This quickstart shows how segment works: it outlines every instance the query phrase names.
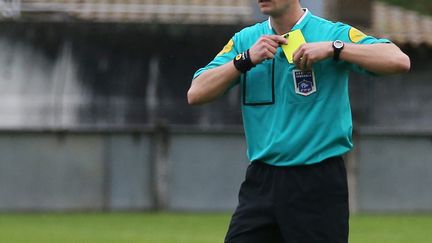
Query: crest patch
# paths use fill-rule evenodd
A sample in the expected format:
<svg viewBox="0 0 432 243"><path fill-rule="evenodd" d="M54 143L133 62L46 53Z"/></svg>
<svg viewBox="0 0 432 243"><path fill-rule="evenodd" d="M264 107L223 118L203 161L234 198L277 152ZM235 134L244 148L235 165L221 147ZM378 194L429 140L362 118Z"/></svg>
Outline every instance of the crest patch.
<svg viewBox="0 0 432 243"><path fill-rule="evenodd" d="M293 70L293 77L295 88L295 92L300 95L307 96L315 92L316 92L316 83L314 74L313 70L308 71L298 70Z"/></svg>

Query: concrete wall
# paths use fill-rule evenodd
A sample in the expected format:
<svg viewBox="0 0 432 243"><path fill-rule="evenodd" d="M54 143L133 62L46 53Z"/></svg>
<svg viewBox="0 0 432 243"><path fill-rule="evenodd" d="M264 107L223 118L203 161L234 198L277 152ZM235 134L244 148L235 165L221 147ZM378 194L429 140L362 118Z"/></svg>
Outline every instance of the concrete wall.
<svg viewBox="0 0 432 243"><path fill-rule="evenodd" d="M152 204L150 188L149 149L149 139L147 135L83 133L57 133L22 132L18 133L0 133L0 210L91 210L114 209L137 209L150 208Z"/></svg>
<svg viewBox="0 0 432 243"><path fill-rule="evenodd" d="M432 195L431 191L432 179L432 135L427 136L421 135L408 135L400 136L376 133L362 135L358 144L358 155L357 153L358 165L357 177L358 187L358 209L361 211L432 211Z"/></svg>
<svg viewBox="0 0 432 243"><path fill-rule="evenodd" d="M240 184L243 180L248 162L245 155L245 143L241 134L215 134L211 135L207 134L180 134L173 137L171 149L171 164L170 168L172 176L170 182L170 208L177 210L225 210L234 209L237 202L237 195Z"/></svg>
<svg viewBox="0 0 432 243"><path fill-rule="evenodd" d="M92 135L80 136L72 135L64 136L49 136L41 134L5 134L0 137L0 208L4 210L13 210L50 209L56 210L69 209L78 209L82 208L91 209L102 208L104 201L103 189L104 181L103 145L100 137Z"/></svg>
<svg viewBox="0 0 432 243"><path fill-rule="evenodd" d="M220 101L210 106L191 108L187 103L186 94L195 71L204 65L218 53L240 27L236 26L195 26L153 25L78 23L14 23L0 22L0 47L3 51L0 60L0 129L37 129L53 128L57 129L113 127L128 128L132 126L152 125L162 120L170 124L195 125L226 125L233 124L238 125L241 121L236 94L230 99Z"/></svg>
<svg viewBox="0 0 432 243"><path fill-rule="evenodd" d="M115 210L150 210L154 209L184 211L232 211L236 205L238 190L243 179L248 162L245 156L245 145L242 133L238 131L196 131L174 130L167 134L167 139L163 145L158 138L158 132L148 130L144 132L131 131L81 132L0 132L0 211L28 211ZM348 156L352 210L364 212L385 211L395 212L432 211L432 195L429 188L432 183L432 143L431 135L394 135L367 132L357 137L356 150ZM159 166L165 163L165 167Z"/></svg>
<svg viewBox="0 0 432 243"><path fill-rule="evenodd" d="M152 209L173 210L207 210L216 211L233 209L236 205L238 189L243 179L248 162L245 158L245 146L242 133L170 133L165 157L168 161L165 171L158 171L158 163L162 163L159 149L164 144L158 144L158 134L151 132L68 132L36 132L4 132L0 134L0 211L79 210L148 210ZM158 202L158 197L162 197L167 202ZM167 178L158 178L165 174Z"/></svg>

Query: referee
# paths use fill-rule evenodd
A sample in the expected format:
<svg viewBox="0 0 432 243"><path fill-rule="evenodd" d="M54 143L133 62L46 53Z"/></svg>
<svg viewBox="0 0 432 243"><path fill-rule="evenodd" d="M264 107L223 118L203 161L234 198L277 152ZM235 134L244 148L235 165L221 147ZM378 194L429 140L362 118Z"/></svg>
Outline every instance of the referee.
<svg viewBox="0 0 432 243"><path fill-rule="evenodd" d="M190 105L203 104L215 100L235 85L241 85L243 123L248 147L247 154L251 162L239 192L239 203L234 213L225 239L227 243L348 243L349 214L346 170L342 156L352 148L352 122L348 91L348 76L350 71L373 75L394 74L409 71L411 59L389 40L368 36L351 26L340 23L334 23L313 15L310 11L301 7L300 0L257 0L261 12L269 16L268 20L237 32L219 54L205 67L196 72L187 95ZM279 47L298 44L287 40L295 32L305 39L292 54Z"/></svg>

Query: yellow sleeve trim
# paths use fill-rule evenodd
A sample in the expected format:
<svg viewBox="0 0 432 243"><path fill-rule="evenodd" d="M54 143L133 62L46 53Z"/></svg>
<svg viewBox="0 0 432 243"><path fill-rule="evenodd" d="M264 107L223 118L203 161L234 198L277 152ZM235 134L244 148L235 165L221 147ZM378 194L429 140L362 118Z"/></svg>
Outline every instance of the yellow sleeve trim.
<svg viewBox="0 0 432 243"><path fill-rule="evenodd" d="M367 37L366 34L365 34L359 30L353 27L351 27L351 29L349 31L349 36L350 40L354 43L356 43L360 41L366 37Z"/></svg>
<svg viewBox="0 0 432 243"><path fill-rule="evenodd" d="M231 39L224 47L217 55L218 56L222 55L229 52L233 49L234 43L233 39Z"/></svg>

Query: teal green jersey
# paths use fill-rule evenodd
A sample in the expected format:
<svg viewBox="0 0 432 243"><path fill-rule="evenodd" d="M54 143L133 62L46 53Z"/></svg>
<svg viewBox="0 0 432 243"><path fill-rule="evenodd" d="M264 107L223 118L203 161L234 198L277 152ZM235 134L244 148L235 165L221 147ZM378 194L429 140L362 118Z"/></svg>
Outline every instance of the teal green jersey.
<svg viewBox="0 0 432 243"><path fill-rule="evenodd" d="M241 86L243 122L248 149L247 154L250 161L259 160L272 165L283 166L303 165L317 163L327 158L344 154L352 148L352 122L348 91L348 76L350 71L355 71L363 73L369 73L360 67L343 61L335 61L330 58L313 64L313 72L303 72L296 69L295 65L288 62L281 48L279 47L274 59L265 61L244 74L234 83ZM365 44L384 43L390 43L388 39L379 39L364 34L351 26L340 23L334 23L313 15L305 9L305 14L292 30L300 29L307 43L339 40L349 43ZM194 78L206 70L219 66L231 61L236 55L249 49L261 36L276 34L271 27L270 20L246 28L235 34L224 48L206 67L202 68L195 73Z"/></svg>

